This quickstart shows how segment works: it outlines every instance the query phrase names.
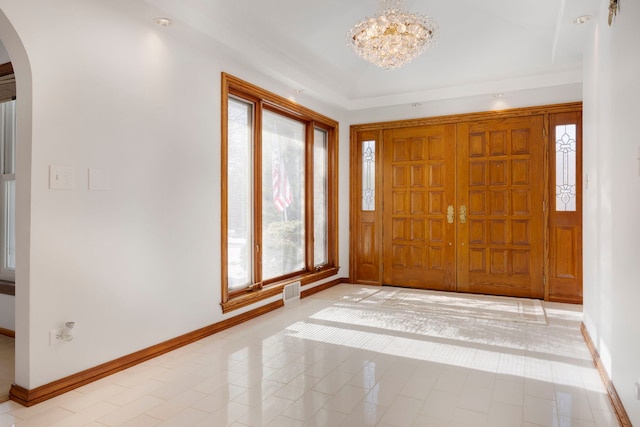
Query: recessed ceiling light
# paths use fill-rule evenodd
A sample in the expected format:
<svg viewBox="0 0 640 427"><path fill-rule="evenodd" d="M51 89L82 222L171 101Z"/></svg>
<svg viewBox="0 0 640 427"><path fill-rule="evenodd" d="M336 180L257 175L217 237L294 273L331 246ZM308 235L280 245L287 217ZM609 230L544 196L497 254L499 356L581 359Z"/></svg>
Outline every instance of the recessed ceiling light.
<svg viewBox="0 0 640 427"><path fill-rule="evenodd" d="M158 17L153 20L153 22L156 24L160 26L167 27L172 25L174 23L173 22L170 18L162 17Z"/></svg>
<svg viewBox="0 0 640 427"><path fill-rule="evenodd" d="M502 98L504 97L504 93L500 92L498 93L494 93L493 96L495 98Z"/></svg>
<svg viewBox="0 0 640 427"><path fill-rule="evenodd" d="M298 94L300 94L304 92L304 89L298 88L294 90L296 91L295 92Z"/></svg>
<svg viewBox="0 0 640 427"><path fill-rule="evenodd" d="M592 19L592 16L590 15L583 15L579 16L572 21L573 24L577 25L581 25L586 23Z"/></svg>
<svg viewBox="0 0 640 427"><path fill-rule="evenodd" d="M419 103L412 103L411 106L414 107L419 107L423 104Z"/></svg>

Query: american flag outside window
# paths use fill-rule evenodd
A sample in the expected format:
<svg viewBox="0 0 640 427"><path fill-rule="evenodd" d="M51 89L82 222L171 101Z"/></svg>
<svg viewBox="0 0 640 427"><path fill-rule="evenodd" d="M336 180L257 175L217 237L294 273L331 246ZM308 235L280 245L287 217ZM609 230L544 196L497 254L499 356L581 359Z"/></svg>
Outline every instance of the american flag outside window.
<svg viewBox="0 0 640 427"><path fill-rule="evenodd" d="M285 164L282 158L281 159L279 148L276 146L273 153L272 162L272 175L273 197L274 205L279 212L283 212L292 203L293 199L289 182L286 172Z"/></svg>

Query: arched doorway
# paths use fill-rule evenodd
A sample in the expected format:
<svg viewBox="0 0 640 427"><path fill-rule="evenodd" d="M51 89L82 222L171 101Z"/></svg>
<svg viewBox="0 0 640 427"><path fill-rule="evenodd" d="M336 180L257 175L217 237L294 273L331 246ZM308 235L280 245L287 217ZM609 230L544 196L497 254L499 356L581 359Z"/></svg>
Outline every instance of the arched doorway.
<svg viewBox="0 0 640 427"><path fill-rule="evenodd" d="M13 382L17 384L27 384L29 376L29 259L30 248L29 242L31 210L30 205L31 167L31 150L32 90L31 69L26 51L15 29L5 14L0 9L0 42L6 51L11 63L15 77L17 99L15 107L16 119L15 123L16 137L15 170L15 213L16 221L15 226L16 258L17 262L15 268L15 295L13 303L13 310L15 338L15 365Z"/></svg>
<svg viewBox="0 0 640 427"><path fill-rule="evenodd" d="M10 387L14 381L15 367L15 267L14 262L7 263L9 258L0 254L0 402L8 400ZM8 53L0 39L0 176L4 176L7 168L6 172L13 172L15 145L15 118L16 92L15 77ZM10 184L6 182L0 182L0 237L0 253L9 248L14 253L14 243L12 238L15 234L15 222L11 221L15 216L14 204L16 200L6 191L15 188L15 174ZM8 157L6 162L2 161L4 157Z"/></svg>

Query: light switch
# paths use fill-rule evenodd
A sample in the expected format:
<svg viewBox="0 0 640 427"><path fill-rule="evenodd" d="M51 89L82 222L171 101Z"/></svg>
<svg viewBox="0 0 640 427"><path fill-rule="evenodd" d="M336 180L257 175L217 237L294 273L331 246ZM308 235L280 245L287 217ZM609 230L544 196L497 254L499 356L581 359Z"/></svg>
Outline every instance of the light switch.
<svg viewBox="0 0 640 427"><path fill-rule="evenodd" d="M102 169L89 168L88 172L89 178L89 190L108 190L108 185L107 172Z"/></svg>
<svg viewBox="0 0 640 427"><path fill-rule="evenodd" d="M49 186L50 189L73 189L73 169L71 166L57 165L50 165Z"/></svg>

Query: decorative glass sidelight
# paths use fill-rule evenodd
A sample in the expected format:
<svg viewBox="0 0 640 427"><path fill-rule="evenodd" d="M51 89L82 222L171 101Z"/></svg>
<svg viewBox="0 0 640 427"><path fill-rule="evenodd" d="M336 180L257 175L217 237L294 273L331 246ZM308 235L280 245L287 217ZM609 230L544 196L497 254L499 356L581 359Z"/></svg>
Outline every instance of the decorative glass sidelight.
<svg viewBox="0 0 640 427"><path fill-rule="evenodd" d="M577 161L576 154L576 130L577 128L575 124L569 124L556 126L556 211L576 211L576 183L577 179L576 168Z"/></svg>
<svg viewBox="0 0 640 427"><path fill-rule="evenodd" d="M362 142L362 211L375 211L375 141L371 140Z"/></svg>

